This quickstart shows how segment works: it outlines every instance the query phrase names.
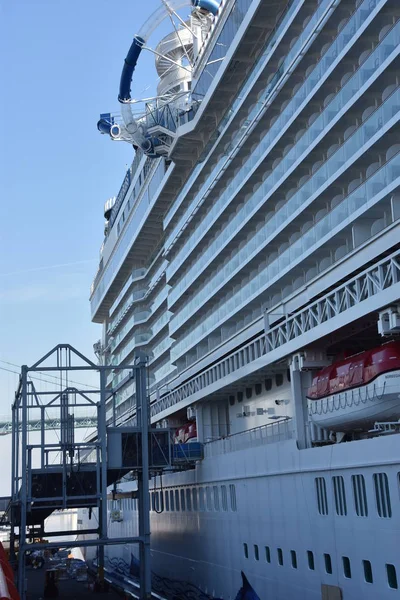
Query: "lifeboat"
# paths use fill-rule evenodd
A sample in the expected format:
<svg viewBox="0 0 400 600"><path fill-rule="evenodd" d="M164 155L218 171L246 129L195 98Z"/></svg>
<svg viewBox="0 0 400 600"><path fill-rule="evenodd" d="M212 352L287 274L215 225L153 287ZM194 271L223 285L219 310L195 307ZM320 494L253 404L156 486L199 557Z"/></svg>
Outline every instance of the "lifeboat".
<svg viewBox="0 0 400 600"><path fill-rule="evenodd" d="M312 384L307 393L309 417L312 422L321 427L335 431L344 432L358 430L367 430L377 421L383 422L396 421L400 419L400 342L392 341L381 346L352 356L344 360L336 362L320 371L314 376Z"/></svg>
<svg viewBox="0 0 400 600"><path fill-rule="evenodd" d="M175 431L174 442L176 444L184 444L190 442L197 442L197 428L196 423L195 421L189 422L184 425L180 427Z"/></svg>

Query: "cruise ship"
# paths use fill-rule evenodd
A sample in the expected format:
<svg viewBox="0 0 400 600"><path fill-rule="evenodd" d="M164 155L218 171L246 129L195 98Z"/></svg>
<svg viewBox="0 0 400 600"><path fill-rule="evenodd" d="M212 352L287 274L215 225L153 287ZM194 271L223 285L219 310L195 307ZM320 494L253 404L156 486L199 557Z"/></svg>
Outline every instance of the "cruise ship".
<svg viewBox="0 0 400 600"><path fill-rule="evenodd" d="M159 8L134 38L123 66L119 91L120 113L102 114L97 128L114 140L131 144L133 161L118 192L105 205L105 236L91 293L92 320L104 328L96 350L103 364L128 364L139 351L148 357L150 410L153 426L172 429L176 442L201 443L204 456L189 469L161 474L151 480L151 552L154 589L167 599L234 599L242 583L241 571L260 600L387 600L398 597L400 582L400 219L400 2L393 0L161 0ZM134 481L124 478L109 496L110 536L137 534L137 504ZM129 372L117 368L107 378L120 423L135 422L135 388ZM131 96L142 53L149 49L155 56L155 69L148 79L159 80L157 92L140 106ZM137 566L136 546L107 547L107 568L129 579ZM171 32L150 49L148 37L171 17ZM82 509L78 521L83 528L92 515Z"/></svg>

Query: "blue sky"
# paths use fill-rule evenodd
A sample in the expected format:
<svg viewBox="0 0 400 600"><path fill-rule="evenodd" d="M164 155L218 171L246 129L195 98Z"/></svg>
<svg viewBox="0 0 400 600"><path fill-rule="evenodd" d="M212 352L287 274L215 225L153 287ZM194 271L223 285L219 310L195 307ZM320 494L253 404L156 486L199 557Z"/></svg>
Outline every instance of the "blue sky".
<svg viewBox="0 0 400 600"><path fill-rule="evenodd" d="M0 138L0 195L1 201L0 268L0 360L18 364L30 364L58 343L69 343L91 357L93 343L101 336L101 327L90 322L89 288L96 270L104 220L102 212L104 201L117 193L127 167L133 158L133 149L125 143L114 143L97 133L96 124L99 113L118 110L117 96L120 72L132 38L146 19L159 5L159 0L1 0L0 5L0 65L1 79L0 104L2 124ZM140 62L135 80L135 97L142 97L152 92L156 79L153 56L148 52ZM0 369L0 416L8 413L17 379L16 375ZM1 368L18 369L0 361Z"/></svg>

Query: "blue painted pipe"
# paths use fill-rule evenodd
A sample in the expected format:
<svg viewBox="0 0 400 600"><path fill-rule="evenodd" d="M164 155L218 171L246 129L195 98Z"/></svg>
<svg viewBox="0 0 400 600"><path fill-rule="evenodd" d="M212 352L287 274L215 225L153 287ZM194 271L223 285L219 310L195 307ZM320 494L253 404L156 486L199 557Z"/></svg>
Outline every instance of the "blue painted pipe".
<svg viewBox="0 0 400 600"><path fill-rule="evenodd" d="M218 0L192 0L192 2L193 6L206 10L210 12L215 16L217 13L220 5L220 1Z"/></svg>
<svg viewBox="0 0 400 600"><path fill-rule="evenodd" d="M103 134L110 134L110 131L113 124L109 121L103 118L102 118L98 121L97 126L98 130Z"/></svg>
<svg viewBox="0 0 400 600"><path fill-rule="evenodd" d="M131 92L130 88L134 71L136 67L138 59L145 41L144 39L138 36L135 36L125 59L124 65L121 76L118 99L121 102L128 102L131 98Z"/></svg>

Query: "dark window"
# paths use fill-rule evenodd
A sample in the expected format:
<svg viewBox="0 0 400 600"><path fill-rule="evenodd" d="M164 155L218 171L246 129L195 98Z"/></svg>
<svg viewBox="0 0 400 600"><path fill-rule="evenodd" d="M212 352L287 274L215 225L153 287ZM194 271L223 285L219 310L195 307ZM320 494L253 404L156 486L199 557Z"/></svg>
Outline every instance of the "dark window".
<svg viewBox="0 0 400 600"><path fill-rule="evenodd" d="M221 488L222 509L224 511L228 511L227 493L227 489L225 485L222 485Z"/></svg>
<svg viewBox="0 0 400 600"><path fill-rule="evenodd" d="M195 511L199 510L198 509L198 503L197 492L197 488L193 488L192 491L193 509Z"/></svg>
<svg viewBox="0 0 400 600"><path fill-rule="evenodd" d="M247 387L249 388L246 388L246 398L249 399L252 397L252 391L253 391L251 387Z"/></svg>
<svg viewBox="0 0 400 600"><path fill-rule="evenodd" d="M322 515L328 515L328 506L326 486L325 479L324 477L316 477L315 480L317 499L318 512Z"/></svg>
<svg viewBox="0 0 400 600"><path fill-rule="evenodd" d="M199 490L199 509L200 511L204 511L205 509L205 503L204 488L200 487Z"/></svg>
<svg viewBox="0 0 400 600"><path fill-rule="evenodd" d="M234 483L229 485L230 493L230 498L231 510L235 512L237 510L236 497L236 492Z"/></svg>
<svg viewBox="0 0 400 600"><path fill-rule="evenodd" d="M392 515L390 495L389 487L388 478L386 473L375 473L373 476L377 509L379 516L383 518L390 518Z"/></svg>
<svg viewBox="0 0 400 600"><path fill-rule="evenodd" d="M244 554L244 555L247 560L248 557L248 545L249 544L245 543L243 544Z"/></svg>
<svg viewBox="0 0 400 600"><path fill-rule="evenodd" d="M192 503L191 490L192 489L188 488L186 490L186 507L188 511L191 511L192 509Z"/></svg>
<svg viewBox="0 0 400 600"><path fill-rule="evenodd" d="M352 480L354 503L357 516L368 517L368 508L366 490L364 476L360 474L352 476Z"/></svg>
<svg viewBox="0 0 400 600"><path fill-rule="evenodd" d="M219 504L219 495L218 488L217 486L213 486L214 505L214 509L217 511L221 510L220 509Z"/></svg>
<svg viewBox="0 0 400 600"><path fill-rule="evenodd" d="M373 584L373 576L371 562L368 560L363 560L363 565L365 582Z"/></svg>
<svg viewBox="0 0 400 600"><path fill-rule="evenodd" d="M255 386L255 393L256 395L260 395L262 392L262 384L258 383L256 383Z"/></svg>
<svg viewBox="0 0 400 600"><path fill-rule="evenodd" d="M398 584L396 570L394 565L392 564L386 564L387 578L389 587L392 589L398 589Z"/></svg>
<svg viewBox="0 0 400 600"><path fill-rule="evenodd" d="M266 391L270 391L272 388L272 380L273 379L269 378L265 380L265 387Z"/></svg>
<svg viewBox="0 0 400 600"><path fill-rule="evenodd" d="M334 496L335 502L336 514L342 516L347 515L347 511L346 496L345 489L344 480L342 476L335 476L332 478L333 482Z"/></svg>
<svg viewBox="0 0 400 600"><path fill-rule="evenodd" d="M171 511L173 511L175 510L174 501L174 494L173 490L170 490L170 503Z"/></svg>
<svg viewBox="0 0 400 600"><path fill-rule="evenodd" d="M243 392L241 391L240 390L237 394L237 399L238 403L242 402L243 400Z"/></svg>
<svg viewBox="0 0 400 600"><path fill-rule="evenodd" d="M269 546L265 546L265 558L267 563L271 563L271 555L270 548Z"/></svg>
<svg viewBox="0 0 400 600"><path fill-rule="evenodd" d="M179 491L177 488L175 491L175 503L176 511L178 511L180 510L179 497Z"/></svg>
<svg viewBox="0 0 400 600"><path fill-rule="evenodd" d="M292 568L297 569L297 558L296 551L292 550L290 551L291 557Z"/></svg>
<svg viewBox="0 0 400 600"><path fill-rule="evenodd" d="M254 557L257 562L259 559L259 552L258 545L254 545Z"/></svg>
<svg viewBox="0 0 400 600"><path fill-rule="evenodd" d="M281 374L276 374L275 377L275 382L277 387L281 386L283 383L283 375Z"/></svg>
<svg viewBox="0 0 400 600"><path fill-rule="evenodd" d="M287 380L289 383L291 380L291 376L290 369L287 369L287 374L286 372Z"/></svg>
<svg viewBox="0 0 400 600"><path fill-rule="evenodd" d="M166 511L169 511L169 492L167 491L165 491L165 505Z"/></svg>
<svg viewBox="0 0 400 600"><path fill-rule="evenodd" d="M315 568L314 555L312 551L307 551L308 565L310 570L315 570Z"/></svg>
<svg viewBox="0 0 400 600"><path fill-rule="evenodd" d="M235 396L231 396L233 395L229 396L229 402L230 406L234 406L235 402Z"/></svg>
<svg viewBox="0 0 400 600"><path fill-rule="evenodd" d="M210 486L206 486L206 499L207 511L211 511L213 510L212 503L211 487Z"/></svg>
<svg viewBox="0 0 400 600"><path fill-rule="evenodd" d="M348 557L344 556L342 557L343 567L344 576L347 578L351 578L351 567L350 560Z"/></svg>
<svg viewBox="0 0 400 600"><path fill-rule="evenodd" d="M280 566L283 566L283 552L281 548L278 548L277 551L278 558L278 562Z"/></svg>
<svg viewBox="0 0 400 600"><path fill-rule="evenodd" d="M327 574L332 574L332 563L330 554L325 553L324 556L325 565L325 569Z"/></svg>

